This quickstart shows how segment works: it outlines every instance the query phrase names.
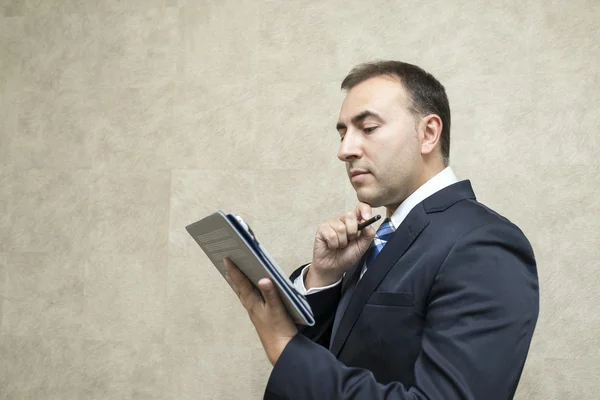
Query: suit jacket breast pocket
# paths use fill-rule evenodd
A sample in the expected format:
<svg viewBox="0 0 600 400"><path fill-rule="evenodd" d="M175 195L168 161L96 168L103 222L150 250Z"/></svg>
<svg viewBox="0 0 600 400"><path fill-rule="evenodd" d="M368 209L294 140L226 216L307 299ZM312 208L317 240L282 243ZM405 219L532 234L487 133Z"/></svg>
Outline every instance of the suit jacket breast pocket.
<svg viewBox="0 0 600 400"><path fill-rule="evenodd" d="M378 360L386 360L392 365L400 359L414 361L420 349L420 343L424 319L416 308L414 292L392 292L374 291L370 296L360 314L354 328L356 339L355 348L369 348L364 352L370 352Z"/></svg>
<svg viewBox="0 0 600 400"><path fill-rule="evenodd" d="M414 297L413 293L405 292L379 292L375 291L377 292L373 292L367 301L367 304L372 305L390 306L399 307L414 307Z"/></svg>

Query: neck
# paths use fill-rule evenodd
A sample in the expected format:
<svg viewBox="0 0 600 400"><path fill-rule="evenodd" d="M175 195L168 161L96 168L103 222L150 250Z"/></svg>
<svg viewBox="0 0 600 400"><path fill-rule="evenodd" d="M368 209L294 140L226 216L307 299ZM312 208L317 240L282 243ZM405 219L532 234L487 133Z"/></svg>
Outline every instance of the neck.
<svg viewBox="0 0 600 400"><path fill-rule="evenodd" d="M399 206L411 195L418 189L435 176L446 168L443 163L444 162L438 161L440 162L428 163L424 163L422 167L421 172L418 177L414 182L406 196L401 203L387 206L386 207L387 212L386 213L387 218L391 218L391 217Z"/></svg>

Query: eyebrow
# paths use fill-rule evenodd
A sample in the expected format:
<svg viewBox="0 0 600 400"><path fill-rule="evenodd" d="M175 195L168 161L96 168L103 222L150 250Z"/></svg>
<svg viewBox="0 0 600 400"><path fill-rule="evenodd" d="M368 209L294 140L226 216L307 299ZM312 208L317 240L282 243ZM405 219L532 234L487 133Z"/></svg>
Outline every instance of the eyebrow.
<svg viewBox="0 0 600 400"><path fill-rule="evenodd" d="M351 121L354 125L356 125L361 122L365 119L369 117L373 117L382 120L382 118L375 112L367 110L365 110L352 118ZM345 129L348 127L343 123L341 122L338 122L336 126L336 130Z"/></svg>

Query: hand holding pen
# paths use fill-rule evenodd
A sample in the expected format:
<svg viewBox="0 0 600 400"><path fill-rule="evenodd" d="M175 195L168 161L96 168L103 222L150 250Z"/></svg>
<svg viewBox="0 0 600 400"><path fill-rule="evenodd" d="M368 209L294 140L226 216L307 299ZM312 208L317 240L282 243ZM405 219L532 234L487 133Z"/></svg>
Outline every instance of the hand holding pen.
<svg viewBox="0 0 600 400"><path fill-rule="evenodd" d="M353 264L357 262L368 249L375 235L375 230L371 225L382 217L378 215L371 216L371 207L365 203L358 203L354 211L329 220L318 227L315 237L312 262L305 277L305 288L327 286L340 280L343 275Z"/></svg>

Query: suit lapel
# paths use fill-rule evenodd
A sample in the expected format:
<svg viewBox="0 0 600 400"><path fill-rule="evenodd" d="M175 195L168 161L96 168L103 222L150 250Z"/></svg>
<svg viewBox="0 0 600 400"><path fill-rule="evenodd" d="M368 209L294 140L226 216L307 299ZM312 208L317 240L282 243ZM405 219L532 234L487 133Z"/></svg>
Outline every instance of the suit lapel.
<svg viewBox="0 0 600 400"><path fill-rule="evenodd" d="M365 262L366 257L368 253L368 249L363 255L358 262L354 264L344 277L342 281L342 286L341 290L342 294L347 291L348 287L351 283L356 283L357 279L360 275L359 275Z"/></svg>
<svg viewBox="0 0 600 400"><path fill-rule="evenodd" d="M352 296L366 258L368 251L361 257L361 259L350 268L342 281L341 296L339 304L335 315L330 339L329 348L331 348L333 344L333 340L337 331L342 316L343 316L349 301Z"/></svg>
<svg viewBox="0 0 600 400"><path fill-rule="evenodd" d="M338 355L367 300L392 267L404 254L421 232L429 223L422 206L416 206L394 233L363 277L359 280L352 294L347 292L346 296L351 296L345 310L338 309L338 313L344 313L335 317L340 320L336 330L332 331L331 352L336 356ZM354 274L359 273L356 269L360 270L364 261L364 256L359 264L355 266ZM349 284L356 280L349 279Z"/></svg>

